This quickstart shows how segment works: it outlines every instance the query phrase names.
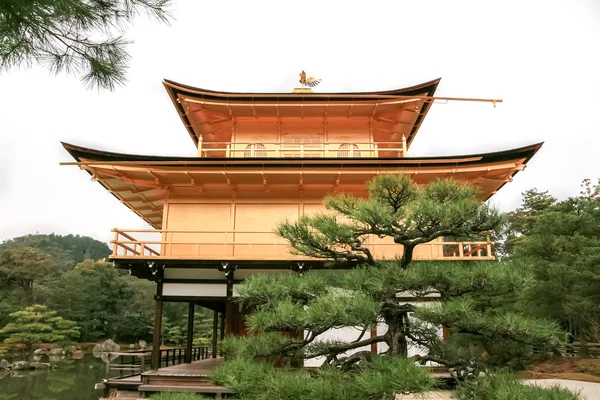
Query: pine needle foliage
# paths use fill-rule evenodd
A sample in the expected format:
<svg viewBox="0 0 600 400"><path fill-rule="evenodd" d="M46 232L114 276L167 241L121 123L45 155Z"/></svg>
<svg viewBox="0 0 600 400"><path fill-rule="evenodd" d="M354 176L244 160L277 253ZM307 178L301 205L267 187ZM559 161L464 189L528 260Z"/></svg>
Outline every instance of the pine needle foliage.
<svg viewBox="0 0 600 400"><path fill-rule="evenodd" d="M284 222L278 227L278 234L287 239L296 253L331 260L333 265L347 263L355 267L348 269L312 270L303 274L285 274L278 276L256 275L246 280L238 291L240 306L250 311L245 324L252 335L241 338L228 338L222 343L227 361L221 365L213 377L216 382L232 389L242 399L284 398L289 399L393 399L395 394L420 392L432 386L429 376L420 364L433 362L475 375L487 366L498 346L516 343L522 346L556 346L561 333L556 325L547 321L528 318L511 310L510 303L531 279L517 263L430 261L412 262L413 251L416 246L443 237L482 239L503 222L498 212L479 201L476 187L449 180L440 180L427 186L416 186L404 175L383 175L368 183L369 197L362 199L342 194L325 198L328 212ZM369 236L390 237L404 254L400 260L376 260L365 244ZM343 327L355 327L356 337L344 340L331 338L326 332ZM299 368L306 359L319 361L320 367L310 371ZM448 342L440 338L440 327L449 327L454 332ZM419 348L419 356L409 356L409 348ZM374 344L383 351L374 355L370 350Z"/></svg>
<svg viewBox="0 0 600 400"><path fill-rule="evenodd" d="M56 312L48 310L46 306L37 304L10 314L14 321L9 323L0 330L0 333L11 335L3 341L8 344L19 344L24 346L25 350L29 351L34 344L43 343L52 343L56 342L64 344L69 343L80 336L80 328L76 326L75 322L58 317Z"/></svg>
<svg viewBox="0 0 600 400"><path fill-rule="evenodd" d="M213 372L212 379L218 384L231 388L240 398L258 400L287 399L310 400L381 399L392 398L395 393L405 393L420 392L431 388L434 382L425 369L417 368L411 360L386 357L374 357L371 361L360 366L351 373L347 373L335 368L326 368L315 370L305 370L278 368L251 359L236 358L221 365Z"/></svg>
<svg viewBox="0 0 600 400"><path fill-rule="evenodd" d="M458 400L558 400L582 400L582 398L578 393L574 393L557 385L549 388L541 388L537 386L524 384L518 381L509 375L504 373L490 375L471 382L466 382L458 387L454 397Z"/></svg>
<svg viewBox="0 0 600 400"><path fill-rule="evenodd" d="M53 73L63 72L81 74L83 82L89 86L112 90L126 81L125 74L130 59L125 47L130 43L123 36L125 28L131 25L136 17L143 14L153 17L162 22L167 22L169 18L167 8L170 4L170 0L1 0L0 5L0 71L20 66L29 66L34 63L40 63L47 66Z"/></svg>

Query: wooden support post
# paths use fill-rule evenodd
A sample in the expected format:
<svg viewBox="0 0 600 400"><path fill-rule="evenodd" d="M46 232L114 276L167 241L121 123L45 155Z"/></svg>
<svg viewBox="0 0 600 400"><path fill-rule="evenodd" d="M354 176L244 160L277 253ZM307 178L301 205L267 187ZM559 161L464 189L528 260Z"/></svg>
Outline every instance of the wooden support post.
<svg viewBox="0 0 600 400"><path fill-rule="evenodd" d="M157 290L155 298L155 307L154 328L152 345L151 366L151 370L156 370L160 368L160 349L161 341L162 319L163 310L162 289L162 280L157 281Z"/></svg>
<svg viewBox="0 0 600 400"><path fill-rule="evenodd" d="M223 341L225 334L225 311L222 311L220 315L220 338L221 342ZM220 352L219 355L222 356L223 356L222 350L220 348Z"/></svg>
<svg viewBox="0 0 600 400"><path fill-rule="evenodd" d="M402 138L402 157L406 158L407 156L407 145L406 138L404 135Z"/></svg>
<svg viewBox="0 0 600 400"><path fill-rule="evenodd" d="M192 348L193 344L194 324L195 306L193 302L189 302L188 316L187 337L185 354L184 363L192 363Z"/></svg>
<svg viewBox="0 0 600 400"><path fill-rule="evenodd" d="M220 317L220 338L221 342L224 338L225 334L225 312L221 312Z"/></svg>
<svg viewBox="0 0 600 400"><path fill-rule="evenodd" d="M212 358L216 358L218 353L217 349L218 337L217 338L218 332L218 324L219 320L218 315L218 311L214 310L213 321L212 342L212 351L211 349Z"/></svg>

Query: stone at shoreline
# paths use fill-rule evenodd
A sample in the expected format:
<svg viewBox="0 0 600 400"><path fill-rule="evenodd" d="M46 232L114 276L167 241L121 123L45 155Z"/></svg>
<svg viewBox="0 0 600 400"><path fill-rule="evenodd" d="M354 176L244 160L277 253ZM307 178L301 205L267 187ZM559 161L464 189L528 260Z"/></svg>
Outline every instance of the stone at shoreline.
<svg viewBox="0 0 600 400"><path fill-rule="evenodd" d="M60 355L64 354L64 350L59 348L53 348L55 349L51 349L48 354L51 355Z"/></svg>
<svg viewBox="0 0 600 400"><path fill-rule="evenodd" d="M23 370L28 369L29 365L30 364L26 361L16 361L11 365L11 369L14 370Z"/></svg>
<svg viewBox="0 0 600 400"><path fill-rule="evenodd" d="M28 368L31 369L50 369L54 366L52 364L48 363L34 362L30 362Z"/></svg>
<svg viewBox="0 0 600 400"><path fill-rule="evenodd" d="M35 355L42 355L46 354L46 351L45 350L40 348L41 349L37 349L32 353Z"/></svg>
<svg viewBox="0 0 600 400"><path fill-rule="evenodd" d="M112 361L116 358L114 355L110 355L110 353L119 352L120 346L110 339L107 339L104 343L96 345L93 350L93 355L98 358L98 357L102 359L105 363L109 363L109 357Z"/></svg>
<svg viewBox="0 0 600 400"><path fill-rule="evenodd" d="M64 349L64 353L70 354L76 351L76 347L74 346L66 346Z"/></svg>
<svg viewBox="0 0 600 400"><path fill-rule="evenodd" d="M5 370L9 368L10 364L7 360L3 359L0 362L0 369Z"/></svg>
<svg viewBox="0 0 600 400"><path fill-rule="evenodd" d="M84 357L84 353L81 349L77 349L79 350L75 350L72 354L71 357L75 359L82 359Z"/></svg>

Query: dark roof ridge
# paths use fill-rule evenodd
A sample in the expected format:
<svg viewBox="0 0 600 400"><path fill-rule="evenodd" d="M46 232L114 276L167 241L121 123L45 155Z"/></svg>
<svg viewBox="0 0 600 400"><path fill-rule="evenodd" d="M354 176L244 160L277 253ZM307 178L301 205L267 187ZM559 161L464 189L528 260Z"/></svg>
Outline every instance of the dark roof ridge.
<svg viewBox="0 0 600 400"><path fill-rule="evenodd" d="M88 148L64 142L61 142L64 148L78 161L85 158L97 161L111 161L118 162L137 161L142 162L146 161L150 163L154 161L159 162L183 162L187 161L196 162L207 162L207 163L219 161L225 163L233 161L246 161L254 164L258 161L267 161L271 163L275 163L279 160L287 162L292 161L303 161L308 163L312 163L320 161L338 161L343 162L360 160L377 162L378 161L417 161L422 160L426 163L433 160L446 160L450 162L457 159L472 158L498 159L511 158L519 154L529 153L526 162L541 148L544 142L541 142L516 148L500 150L493 152L444 156L435 156L392 158L366 157L354 158L220 158L147 155L120 153Z"/></svg>
<svg viewBox="0 0 600 400"><path fill-rule="evenodd" d="M350 96L355 95L392 95L406 92L421 91L427 88L430 96L434 93L441 80L441 77L418 84L402 88L391 89L379 91L351 92L328 92L306 93L279 92L275 93L269 92L234 92L211 90L183 84L167 79L163 80L164 84L173 87L186 90L192 92L198 92L205 93L210 95L228 97L234 97L237 95L241 95L245 96L254 94L264 96L271 96L275 97L283 95L294 95L300 97L309 97L313 95L325 96L330 95Z"/></svg>

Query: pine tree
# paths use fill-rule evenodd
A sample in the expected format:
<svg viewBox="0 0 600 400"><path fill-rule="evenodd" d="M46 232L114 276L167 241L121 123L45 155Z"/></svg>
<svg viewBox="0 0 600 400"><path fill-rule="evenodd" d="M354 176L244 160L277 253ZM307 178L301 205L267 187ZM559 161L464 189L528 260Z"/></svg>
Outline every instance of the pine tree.
<svg viewBox="0 0 600 400"><path fill-rule="evenodd" d="M33 303L34 295L34 283L47 280L57 275L60 271L52 255L31 247L15 246L8 246L0 255L0 277L7 283L17 286L20 290L23 302L29 305Z"/></svg>
<svg viewBox="0 0 600 400"><path fill-rule="evenodd" d="M503 222L499 213L478 201L476 187L449 180L439 180L426 186L415 186L406 175L388 175L375 178L368 184L369 198L361 199L341 194L325 198L327 213L305 216L294 222L284 222L278 228L278 234L288 240L294 252L308 256L328 259L333 263L357 263L356 267L348 271L311 271L301 275L255 276L247 280L239 290L241 303L250 313L246 322L251 335L245 337L229 337L222 345L228 360L213 375L215 382L230 387L242 398L333 399L391 399L397 393L420 392L431 387L433 381L426 370L415 364L431 362L455 368L459 377L483 369L498 346L516 343L532 346L556 345L560 333L556 325L550 322L530 319L501 307L507 297L523 289L524 278L514 264L465 262L412 262L415 246L443 237L456 237L480 240ZM382 261L375 259L365 243L369 236L390 237L402 251L402 259ZM357 327L356 339L349 341L324 339L322 334L339 327ZM274 368L274 365L301 366L301 361L318 357L322 366L314 371L292 368ZM453 334L450 341L442 341L439 331L442 326L452 328ZM409 357L409 346L418 347L420 355ZM376 355L369 350L372 344L386 350ZM371 330L383 324L388 328L371 336ZM437 295L438 302L419 303ZM411 295L410 301L400 300Z"/></svg>
<svg viewBox="0 0 600 400"><path fill-rule="evenodd" d="M515 247L518 246L523 237L529 235L537 218L557 203L557 199L547 191L543 191L533 188L522 193L522 205L515 210L505 214L506 219L506 223L502 228L496 249L498 255L506 257L510 257L514 255Z"/></svg>
<svg viewBox="0 0 600 400"><path fill-rule="evenodd" d="M9 315L15 320L4 327L0 332L6 334L11 334L4 342L8 344L23 344L25 350L29 352L34 344L45 342L50 343L58 342L61 343L68 343L79 338L79 329L73 321L67 320L57 316L55 311L48 311L47 307L42 305L34 305Z"/></svg>
<svg viewBox="0 0 600 400"><path fill-rule="evenodd" d="M589 180L583 180L581 195L558 202L547 208L532 222L531 227L515 245L515 258L522 260L528 265L533 275L533 284L525 294L525 300L529 306L528 311L534 315L541 315L555 318L579 340L596 342L600 340L600 179L595 185Z"/></svg>
<svg viewBox="0 0 600 400"><path fill-rule="evenodd" d="M136 15L143 13L153 16L162 21L167 21L166 7L170 4L168 0L4 0L0 2L0 71L16 66L29 65L34 62L40 62L49 66L50 70L56 73L61 71L83 73L82 80L89 85L112 90L117 84L125 83L125 72L130 57L125 49L129 42L121 36L124 27L131 24Z"/></svg>

